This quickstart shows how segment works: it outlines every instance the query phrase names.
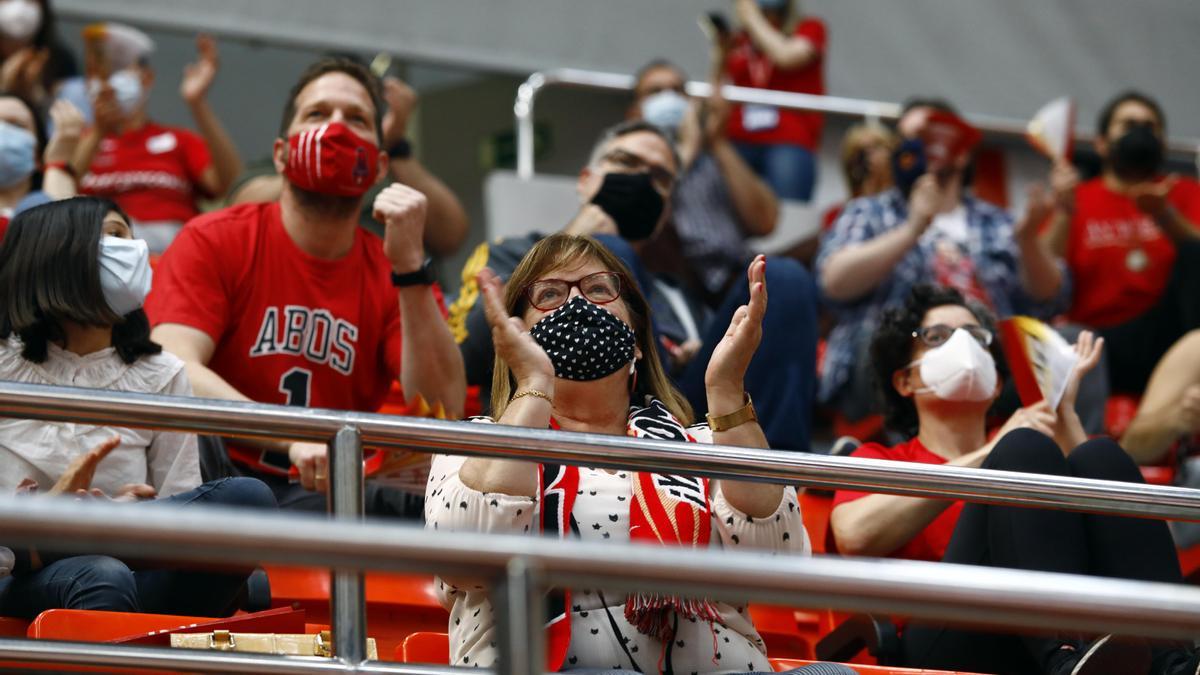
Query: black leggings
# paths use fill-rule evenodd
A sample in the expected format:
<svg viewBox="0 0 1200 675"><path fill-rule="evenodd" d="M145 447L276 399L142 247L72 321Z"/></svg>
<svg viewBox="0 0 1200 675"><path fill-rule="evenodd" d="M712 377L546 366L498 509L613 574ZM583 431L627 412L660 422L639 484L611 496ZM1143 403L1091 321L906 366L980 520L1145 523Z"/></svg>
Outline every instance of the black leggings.
<svg viewBox="0 0 1200 675"><path fill-rule="evenodd" d="M1176 583L1182 581L1176 550L1166 523L1156 520L971 503L964 506L945 555L944 562ZM1045 672L1051 654L1065 642L1074 644L1077 637L1034 637L978 632L930 625L910 624L902 635L904 665L924 668L1022 674ZM1055 442L1041 433L1021 428L1003 436L983 464L983 468L1138 483L1144 482L1137 466L1115 442L1106 438L1087 441L1065 457Z"/></svg>

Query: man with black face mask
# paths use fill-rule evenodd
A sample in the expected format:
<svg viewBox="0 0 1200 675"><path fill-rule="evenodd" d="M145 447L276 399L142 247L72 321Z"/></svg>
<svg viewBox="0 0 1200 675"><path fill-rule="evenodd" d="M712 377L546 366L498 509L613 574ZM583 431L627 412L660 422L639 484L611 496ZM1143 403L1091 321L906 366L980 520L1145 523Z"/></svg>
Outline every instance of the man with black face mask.
<svg viewBox="0 0 1200 675"><path fill-rule="evenodd" d="M1056 255L1062 256L1070 269L1075 288L1068 317L1074 322L1099 329L1108 344L1110 380L1115 391L1141 392L1153 369L1166 350L1189 330L1200 327L1200 198L1200 183L1184 176L1164 176L1165 120L1158 102L1138 92L1125 92L1108 103L1099 115L1096 148L1104 161L1103 175L1081 184L1071 165L1055 166L1050 178L1055 193L1045 208L1054 214L1043 238Z"/></svg>
<svg viewBox="0 0 1200 675"><path fill-rule="evenodd" d="M866 345L883 310L903 303L911 288L918 283L932 283L955 288L974 301L982 302L1001 318L1019 313L1048 317L1065 308L1067 289L1062 268L1037 238L1038 212L1028 212L1016 221L1004 211L969 194L966 177L971 161L971 140L977 133L958 118L952 107L944 101L915 99L906 104L896 126L903 142L893 156L895 187L877 195L850 201L821 243L816 264L819 283L837 321L828 341L818 398L854 422L876 411Z"/></svg>
<svg viewBox="0 0 1200 675"><path fill-rule="evenodd" d="M671 201L681 161L662 128L637 119L617 125L603 135L576 181L581 208L562 231L596 237L629 267L652 304L655 335L665 367L698 412L708 408L702 379L714 347L718 344L735 309L749 300L749 288L744 274L730 286L718 306L710 312L692 294L647 272L641 256L650 254L645 247L671 216ZM765 431L772 448L808 451L812 402L815 392L816 286L801 265L793 260L772 258L766 266L767 282L772 291L772 302L764 319L763 339L746 375L746 387L760 412L767 424ZM482 402L489 401L494 355L491 333L483 312L476 275L485 266L506 280L523 257L545 234L536 233L479 245L462 271L463 288L450 309L449 323L463 354L468 384L480 386ZM679 354L685 335L695 341L684 356Z"/></svg>

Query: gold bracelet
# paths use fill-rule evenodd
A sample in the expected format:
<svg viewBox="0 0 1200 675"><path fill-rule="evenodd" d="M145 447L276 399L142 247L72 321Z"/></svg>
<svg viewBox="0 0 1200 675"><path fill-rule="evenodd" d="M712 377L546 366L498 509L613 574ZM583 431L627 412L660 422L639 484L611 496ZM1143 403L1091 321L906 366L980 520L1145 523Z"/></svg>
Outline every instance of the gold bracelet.
<svg viewBox="0 0 1200 675"><path fill-rule="evenodd" d="M751 421L757 421L756 413L750 395L745 393L745 403L741 408L726 414L715 416L710 413L706 415L709 427L714 432L726 431Z"/></svg>
<svg viewBox="0 0 1200 675"><path fill-rule="evenodd" d="M517 393L510 399L510 403L515 402L516 400L526 396L531 396L545 400L552 405L553 402L551 396L539 390L533 389L529 389Z"/></svg>

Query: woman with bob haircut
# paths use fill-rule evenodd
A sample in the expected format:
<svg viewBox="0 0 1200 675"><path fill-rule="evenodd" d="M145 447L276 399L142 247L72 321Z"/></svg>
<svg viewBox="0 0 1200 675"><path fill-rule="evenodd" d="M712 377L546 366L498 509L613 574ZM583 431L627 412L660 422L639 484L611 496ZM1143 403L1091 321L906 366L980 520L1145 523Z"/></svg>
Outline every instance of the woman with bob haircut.
<svg viewBox="0 0 1200 675"><path fill-rule="evenodd" d="M112 202L83 196L35 207L15 217L0 248L0 379L33 384L87 387L117 391L188 396L192 394L182 362L149 339L149 324L141 305L151 285L147 244L132 239L128 219ZM201 484L196 437L191 434L7 418L0 420L0 492L62 493L127 502L150 500L180 504L203 503L260 507L274 506L271 492L256 479L236 478ZM197 572L161 569L132 571L124 562L102 556L55 556L27 550L15 552L10 576L0 581L0 615L31 616L50 608L138 611L212 616L231 612L249 571Z"/></svg>
<svg viewBox="0 0 1200 675"><path fill-rule="evenodd" d="M741 382L760 339L767 296L764 257L749 265L750 303L737 309L723 340L716 346L706 374L710 426L692 426L689 404L669 383L655 352L648 304L624 265L595 239L559 233L541 240L524 256L503 288L497 276L485 268L478 277L496 354L491 406L497 424L689 442L709 442L767 449L768 445ZM426 527L439 530L539 534L603 542L639 542L664 546L750 548L797 556L811 552L793 487L494 459L435 456L426 495ZM566 589L554 597L547 637L547 669L656 672L726 672L771 671L764 646L744 609L715 601L644 593L616 596L592 589ZM438 590L450 614L451 665L488 667L496 662L496 619L485 590L475 580L443 577Z"/></svg>
<svg viewBox="0 0 1200 675"><path fill-rule="evenodd" d="M989 442L986 432L987 413L1002 389L1003 362L991 314L953 289L918 284L902 306L886 312L871 342L871 357L889 428L910 439L891 448L870 442L853 453L858 457L1026 472L1138 483L1144 482L1138 467L1116 442L1107 438L1088 439L1074 407L1080 380L1098 362L1104 343L1085 330L1074 347L1080 358L1056 411L1044 402L1016 411ZM1183 582L1172 538L1163 521L838 490L829 521L841 554L904 558L1173 583ZM1186 649L1161 646L1152 651L1141 645L1104 638L1086 643L1071 635L1025 636L987 633L927 624L910 624L901 633L904 666L1007 674L1112 675L1196 675L1200 656Z"/></svg>

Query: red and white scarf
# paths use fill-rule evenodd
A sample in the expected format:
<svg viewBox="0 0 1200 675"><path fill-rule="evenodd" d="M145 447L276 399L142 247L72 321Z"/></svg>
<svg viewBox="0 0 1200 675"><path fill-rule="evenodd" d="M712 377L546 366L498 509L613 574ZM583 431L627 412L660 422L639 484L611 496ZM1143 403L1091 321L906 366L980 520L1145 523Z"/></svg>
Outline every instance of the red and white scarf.
<svg viewBox="0 0 1200 675"><path fill-rule="evenodd" d="M633 476L633 497L630 501L630 540L636 543L655 543L665 546L681 546L703 549L708 547L710 538L709 480L696 477L635 472ZM674 639L673 616L710 622L718 621L719 616L715 606L708 600L657 594L638 593L629 595L624 609L625 617L638 631L667 643ZM579 528L572 514L580 480L578 467L546 464L539 468L543 534L560 537L579 536ZM669 411L661 401L648 398L646 407L631 407L627 430L630 437L689 442L699 442ZM547 628L547 668L554 672L560 669L570 641L570 600L568 590L551 594Z"/></svg>

